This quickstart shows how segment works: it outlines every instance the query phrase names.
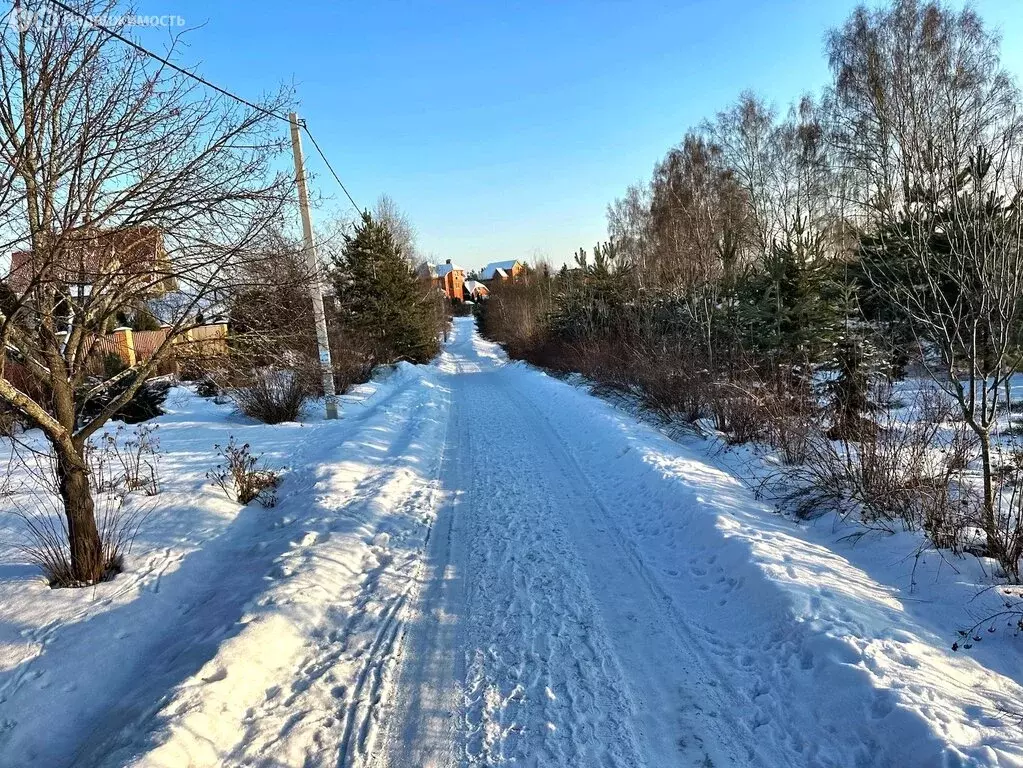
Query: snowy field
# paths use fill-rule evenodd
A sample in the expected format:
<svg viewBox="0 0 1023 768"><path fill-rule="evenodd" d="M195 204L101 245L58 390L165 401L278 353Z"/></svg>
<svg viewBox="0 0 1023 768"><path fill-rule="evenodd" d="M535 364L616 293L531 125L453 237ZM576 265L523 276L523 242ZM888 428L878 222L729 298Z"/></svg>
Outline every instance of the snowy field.
<svg viewBox="0 0 1023 768"><path fill-rule="evenodd" d="M979 561L922 554L915 533L858 538L831 516L803 525L775 513L738 480L740 453L719 453L706 441L677 442L584 391L505 358L499 348L477 337L466 317L434 366L403 366L347 396L342 421L258 425L183 389L174 390L159 425L162 486L121 576L92 589L50 590L16 550L21 524L13 514L0 517L0 766L527 766L548 767L795 766L1023 766L1021 639L999 630L965 653L950 650L958 630L998 605ZM229 436L248 442L272 465L287 467L276 508L239 507L204 477Z"/></svg>

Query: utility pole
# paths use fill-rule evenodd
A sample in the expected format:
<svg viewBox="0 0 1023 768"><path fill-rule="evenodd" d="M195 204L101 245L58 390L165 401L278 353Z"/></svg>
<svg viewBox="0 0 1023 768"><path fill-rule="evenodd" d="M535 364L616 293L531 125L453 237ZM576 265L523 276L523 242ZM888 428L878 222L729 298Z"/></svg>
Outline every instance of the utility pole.
<svg viewBox="0 0 1023 768"><path fill-rule="evenodd" d="M326 404L326 419L338 419L338 412L323 300L321 283L310 216L305 171L300 138L300 123L297 113L291 112L289 117L300 209L303 227L305 257L310 274L310 292L312 300L323 386Z"/></svg>

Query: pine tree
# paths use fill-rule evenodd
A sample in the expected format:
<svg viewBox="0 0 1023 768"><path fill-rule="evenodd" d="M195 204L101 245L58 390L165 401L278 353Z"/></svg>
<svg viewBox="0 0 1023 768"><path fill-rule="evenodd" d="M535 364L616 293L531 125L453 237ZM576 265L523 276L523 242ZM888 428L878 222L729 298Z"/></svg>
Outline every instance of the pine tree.
<svg viewBox="0 0 1023 768"><path fill-rule="evenodd" d="M594 259L590 263L586 250L581 248L575 253L577 280L562 278L562 284L553 319L554 330L565 340L590 339L607 336L622 320L627 301L626 289L630 267L625 263L614 242L610 241L604 243L597 243L594 249ZM563 268L563 276L569 276L568 272Z"/></svg>
<svg viewBox="0 0 1023 768"><path fill-rule="evenodd" d="M435 306L436 298L417 274L386 225L364 212L352 235L346 235L343 250L334 257L331 272L340 320L347 332L357 334L371 346L377 363L405 360L422 363L428 361L438 353L438 314Z"/></svg>
<svg viewBox="0 0 1023 768"><path fill-rule="evenodd" d="M765 260L763 271L749 275L742 290L748 297L744 304L744 326L749 328L749 347L769 370L788 372L791 383L797 387L808 385L813 367L824 360L833 343L843 317L830 262L791 243L775 243L770 256Z"/></svg>

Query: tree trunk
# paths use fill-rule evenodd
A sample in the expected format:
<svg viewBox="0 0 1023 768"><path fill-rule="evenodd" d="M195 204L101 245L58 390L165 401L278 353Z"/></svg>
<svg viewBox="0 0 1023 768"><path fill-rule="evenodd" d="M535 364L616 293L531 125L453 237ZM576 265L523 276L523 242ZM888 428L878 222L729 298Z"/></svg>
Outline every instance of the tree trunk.
<svg viewBox="0 0 1023 768"><path fill-rule="evenodd" d="M58 449L56 465L58 489L63 502L67 520L72 572L76 580L82 584L96 583L102 578L104 571L102 544L95 520L94 505L87 470L82 456L68 456Z"/></svg>
<svg viewBox="0 0 1023 768"><path fill-rule="evenodd" d="M985 533L988 552L989 556L993 557L1005 566L1003 544L997 529L995 514L996 504L994 482L994 469L992 462L990 433L984 430L975 429L980 441L983 481L983 492L982 527Z"/></svg>

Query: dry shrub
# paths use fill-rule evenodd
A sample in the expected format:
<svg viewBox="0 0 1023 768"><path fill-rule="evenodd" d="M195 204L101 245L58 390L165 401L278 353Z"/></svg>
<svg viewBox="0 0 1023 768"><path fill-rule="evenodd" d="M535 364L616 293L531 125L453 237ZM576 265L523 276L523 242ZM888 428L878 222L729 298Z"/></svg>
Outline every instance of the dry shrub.
<svg viewBox="0 0 1023 768"><path fill-rule="evenodd" d="M312 353L280 346L282 340L276 337L269 340L255 338L250 334L233 348L231 356L217 358L217 367L206 370L196 386L200 395L215 398L223 394L245 414L264 423L273 424L299 420L309 399L323 394L321 368L317 357ZM332 369L336 393L344 393L353 386L369 380L375 368L382 361L373 341L349 329L332 328L330 340Z"/></svg>
<svg viewBox="0 0 1023 768"><path fill-rule="evenodd" d="M244 505L258 499L266 507L273 507L276 503L276 490L281 480L281 472L262 465L261 456L252 454L249 443L238 445L233 435L226 446L214 445L223 461L207 474L207 478L223 490L228 497Z"/></svg>
<svg viewBox="0 0 1023 768"><path fill-rule="evenodd" d="M766 428L766 442L778 451L785 465L796 465L807 461L813 451L812 442L821 439L822 416L820 407L809 391L800 387L777 386L769 388L765 386L760 400L761 410Z"/></svg>
<svg viewBox="0 0 1023 768"><path fill-rule="evenodd" d="M996 467L993 479L995 486L995 523L994 530L997 549L992 552L991 546L978 547L978 553L996 557L1008 580L1015 584L1021 583L1021 561L1023 557L1023 447L1018 442L1012 441L994 445L993 451Z"/></svg>
<svg viewBox="0 0 1023 768"><path fill-rule="evenodd" d="M715 420L715 428L725 436L726 442L732 445L739 445L764 440L768 433L767 417L761 385L757 382L742 383L720 382L715 385L710 403L710 408Z"/></svg>
<svg viewBox="0 0 1023 768"><path fill-rule="evenodd" d="M546 365L540 358L545 356L545 340L554 338L548 332L549 315L553 307L553 298L545 281L537 279L522 279L510 281L496 281L492 284L489 299L479 307L480 329L486 337L499 341L514 359L527 359L538 365ZM554 347L560 347L561 343L554 343ZM554 370L562 367L556 364Z"/></svg>
<svg viewBox="0 0 1023 768"><path fill-rule="evenodd" d="M978 457L980 449L980 440L976 433L964 422L960 420L954 422L952 435L947 446L943 450L945 457L946 464L949 470L957 471L966 470Z"/></svg>
<svg viewBox="0 0 1023 768"><path fill-rule="evenodd" d="M304 406L313 391L308 364L288 368L274 367L262 367L248 371L241 385L232 387L227 391L230 398L245 415L267 424L298 421Z"/></svg>
<svg viewBox="0 0 1023 768"><path fill-rule="evenodd" d="M711 389L709 372L695 367L677 352L659 353L649 347L635 352L631 357L630 371L633 381L640 391L644 407L665 422L682 422L694 424L709 414Z"/></svg>
<svg viewBox="0 0 1023 768"><path fill-rule="evenodd" d="M216 375L210 374L205 374L195 379L195 390L197 395L201 397L211 399L219 397L223 391Z"/></svg>
<svg viewBox="0 0 1023 768"><path fill-rule="evenodd" d="M180 349L176 349L173 360L178 378L182 381L191 382L198 382L209 376L213 376L217 380L222 380L224 372L226 352L207 352L198 345L190 345L186 344Z"/></svg>
<svg viewBox="0 0 1023 768"><path fill-rule="evenodd" d="M531 362L557 373L580 373L593 383L593 391L606 399L621 399L638 406L662 423L692 425L711 412L709 373L694 368L676 351L657 350L643 344L633 345L619 339L603 339L578 342L571 344L550 340L531 349L526 357Z"/></svg>
<svg viewBox="0 0 1023 768"><path fill-rule="evenodd" d="M158 425L141 424L133 432L121 424L113 432L105 431L100 437L98 442L87 445L86 458L90 468L90 484L96 494L107 492L128 492L139 491L148 496L156 496L160 490Z"/></svg>
<svg viewBox="0 0 1023 768"><path fill-rule="evenodd" d="M754 370L749 370L743 377L730 381L716 382L710 391L709 408L714 417L715 428L723 434L727 443L734 445L758 442L766 444L778 451L784 464L795 465L804 461L810 449L810 442L820 423L820 407L809 392L803 388L794 388L783 381L764 382Z"/></svg>
<svg viewBox="0 0 1023 768"><path fill-rule="evenodd" d="M10 495L14 513L25 525L26 541L15 544L15 548L40 569L48 584L54 588L83 586L75 577L71 565L71 555L66 518L57 493L56 464L51 456L34 454L30 461L29 484ZM111 489L93 493L96 521L102 548L105 581L124 570L124 559L130 551L140 527L151 510L151 505L138 503L136 497L129 503L127 494Z"/></svg>
<svg viewBox="0 0 1023 768"><path fill-rule="evenodd" d="M641 395L637 380L637 371L633 369L635 354L632 349L611 340L591 340L570 345L565 356L566 369L578 371L601 387L627 395Z"/></svg>
<svg viewBox="0 0 1023 768"><path fill-rule="evenodd" d="M629 388L623 373L625 366L623 359L628 353L606 340L589 340L570 343L553 337L541 341L523 343L519 338L504 344L511 358L527 360L535 365L560 373L578 373L605 387L618 390Z"/></svg>
<svg viewBox="0 0 1023 768"><path fill-rule="evenodd" d="M369 381L377 362L371 342L361 337L356 333L346 331L332 333L330 344L336 391L341 394L356 385Z"/></svg>
<svg viewBox="0 0 1023 768"><path fill-rule="evenodd" d="M819 427L811 431L805 443L807 450L803 463L782 468L774 480L782 498L801 517L812 517L828 511L836 511L843 516L855 515L866 525L892 531L897 528L925 530L937 546L960 551L967 545L966 535L970 525L975 521L979 500L962 478L962 467L941 458L944 448L941 431L952 412L948 401L933 392L922 392L915 403L919 417L902 423L888 411L882 413L877 429L866 431L859 442L834 441Z"/></svg>

